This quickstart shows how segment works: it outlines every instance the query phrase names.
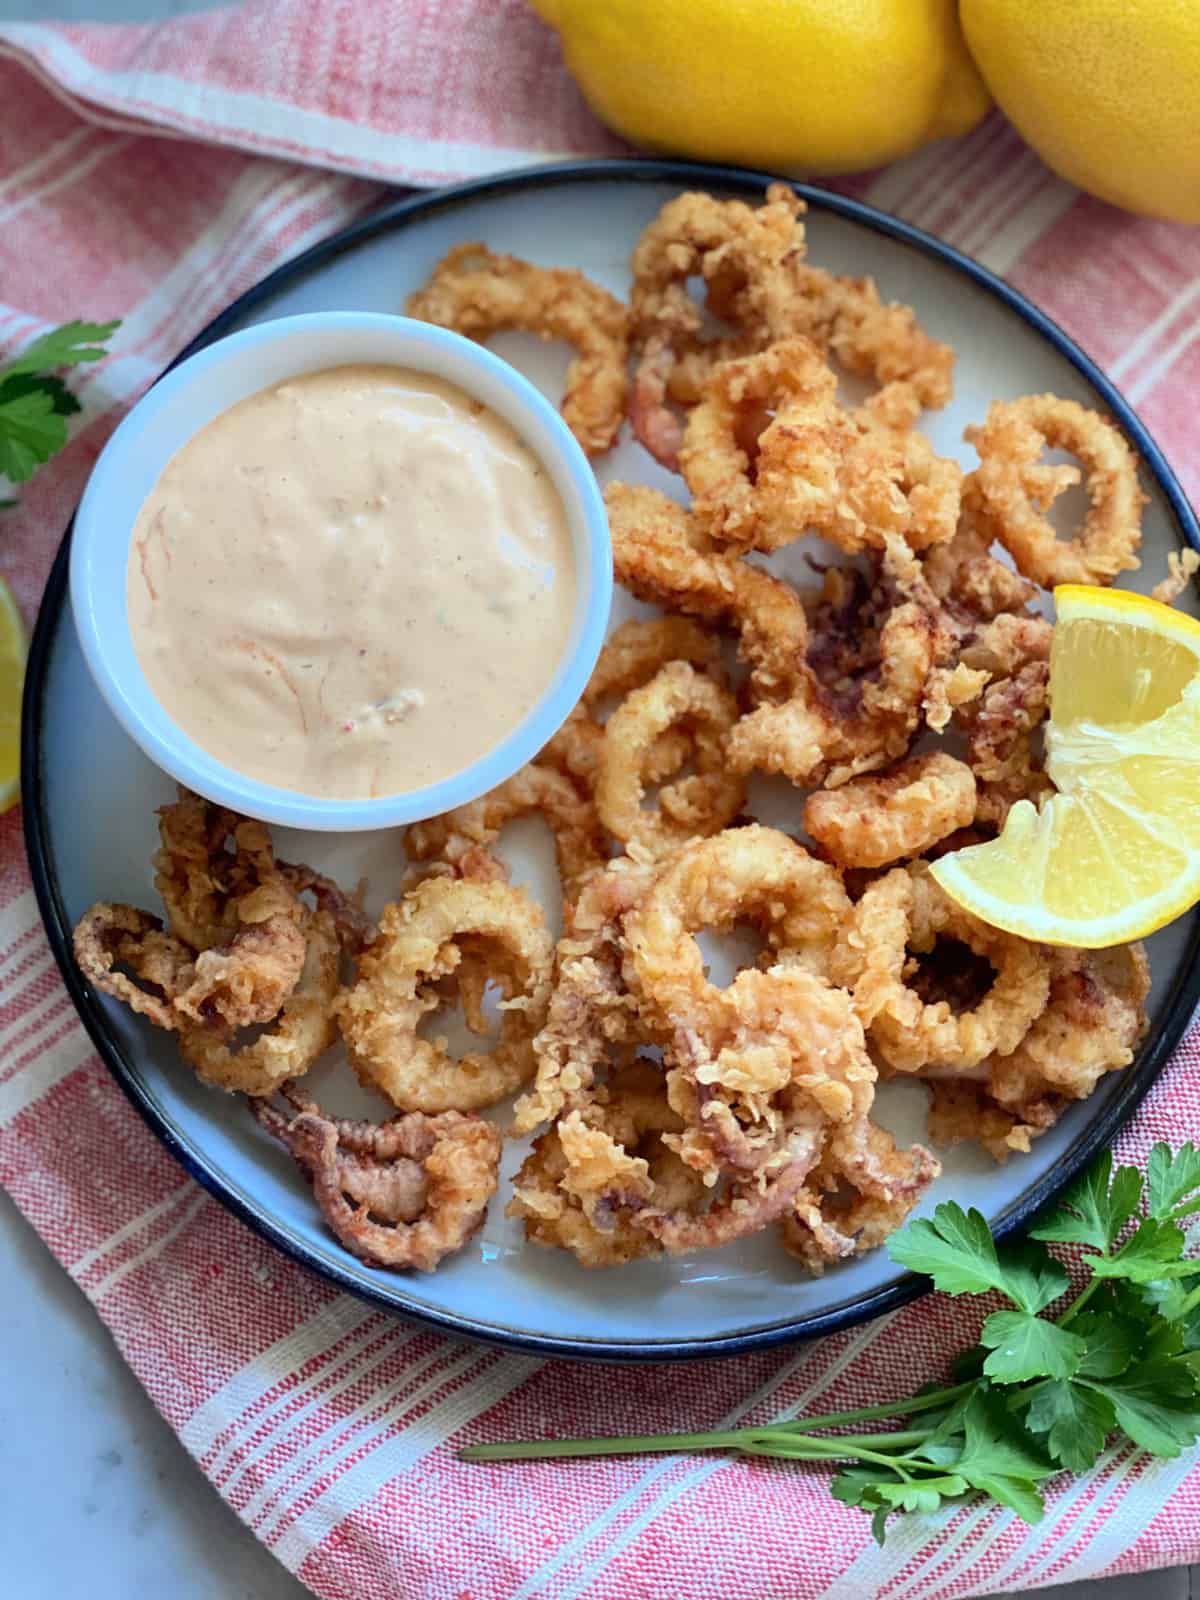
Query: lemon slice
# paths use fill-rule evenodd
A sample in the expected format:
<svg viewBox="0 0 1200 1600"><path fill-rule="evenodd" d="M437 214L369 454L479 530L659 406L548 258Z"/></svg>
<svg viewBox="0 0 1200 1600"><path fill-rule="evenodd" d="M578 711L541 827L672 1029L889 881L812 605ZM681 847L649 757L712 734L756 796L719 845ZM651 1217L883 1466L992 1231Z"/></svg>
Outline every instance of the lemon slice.
<svg viewBox="0 0 1200 1600"><path fill-rule="evenodd" d="M1133 593L1069 584L1055 589L1057 617L1050 667L1051 718L1046 731L1046 769L1057 790L1037 809L1028 800L1015 804L998 839L949 854L932 867L933 874L949 895L982 920L1027 938L1051 944L1101 948L1142 937L1174 919L1200 899L1200 622L1166 605Z"/></svg>
<svg viewBox="0 0 1200 1600"><path fill-rule="evenodd" d="M20 713L26 654L26 638L24 624L13 593L4 579L0 577L0 814L10 809L19 796Z"/></svg>

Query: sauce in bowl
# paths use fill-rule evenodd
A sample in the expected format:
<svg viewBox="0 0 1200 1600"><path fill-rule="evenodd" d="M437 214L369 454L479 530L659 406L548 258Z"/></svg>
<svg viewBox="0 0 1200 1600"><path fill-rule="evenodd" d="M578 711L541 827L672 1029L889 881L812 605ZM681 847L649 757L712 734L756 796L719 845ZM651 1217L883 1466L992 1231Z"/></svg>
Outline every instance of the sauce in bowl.
<svg viewBox="0 0 1200 1600"><path fill-rule="evenodd" d="M208 753L248 777L325 799L371 798L423 788L460 772L500 743L542 699L567 651L576 601L575 559L565 510L547 471L507 422L450 382L403 368L356 363L292 378L244 399L203 427L172 457L140 509L131 540L126 585L129 626L138 663L163 709Z"/></svg>

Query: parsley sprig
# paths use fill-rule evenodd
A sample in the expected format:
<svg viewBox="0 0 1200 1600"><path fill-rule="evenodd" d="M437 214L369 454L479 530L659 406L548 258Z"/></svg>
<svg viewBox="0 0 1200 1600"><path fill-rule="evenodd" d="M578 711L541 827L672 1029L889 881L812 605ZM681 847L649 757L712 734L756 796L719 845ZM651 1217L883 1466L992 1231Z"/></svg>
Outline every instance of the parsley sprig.
<svg viewBox="0 0 1200 1600"><path fill-rule="evenodd" d="M991 1294L1006 1302L983 1319L976 1345L956 1358L952 1384L930 1387L905 1400L763 1425L700 1433L473 1445L459 1452L468 1461L488 1461L632 1453L722 1450L808 1462L848 1462L829 1485L834 1497L869 1514L880 1542L893 1511L929 1512L970 1495L987 1495L1032 1524L1044 1515L1043 1482L1064 1471L1081 1472L1092 1466L1111 1439L1127 1440L1154 1456L1174 1458L1200 1438L1200 1259L1186 1257L1182 1220L1200 1210L1200 1151L1189 1143L1177 1151L1158 1143L1151 1152L1145 1177L1134 1167L1113 1168L1111 1153L1099 1158L1019 1244L997 1246L982 1214L949 1201L900 1230L887 1245L893 1261L931 1278L936 1289L953 1296ZM1047 1243L1074 1247L1086 1280L1071 1299L1067 1268L1046 1249ZM864 1433L863 1424L902 1420L908 1425Z"/></svg>
<svg viewBox="0 0 1200 1600"><path fill-rule="evenodd" d="M118 322L103 324L74 321L50 331L32 342L19 357L0 370L0 474L14 484L23 483L67 442L67 418L81 409L78 401L58 374L63 369L101 360L107 353L103 346L119 326ZM0 507L13 504L10 500L0 502Z"/></svg>

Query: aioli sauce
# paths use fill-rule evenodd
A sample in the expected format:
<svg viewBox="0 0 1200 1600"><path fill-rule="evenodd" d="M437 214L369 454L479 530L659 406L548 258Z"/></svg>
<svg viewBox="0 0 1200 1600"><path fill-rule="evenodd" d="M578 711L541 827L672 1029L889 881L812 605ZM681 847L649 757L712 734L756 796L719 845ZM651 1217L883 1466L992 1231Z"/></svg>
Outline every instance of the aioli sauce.
<svg viewBox="0 0 1200 1600"><path fill-rule="evenodd" d="M540 700L566 651L575 605L574 561L565 512L547 471L507 423L454 385L392 365L347 365L291 379L247 398L214 419L176 453L143 504L134 527L127 573L128 616L135 652L151 688L167 713L210 754L247 776L323 798L365 798L412 790L452 776L498 745Z"/></svg>

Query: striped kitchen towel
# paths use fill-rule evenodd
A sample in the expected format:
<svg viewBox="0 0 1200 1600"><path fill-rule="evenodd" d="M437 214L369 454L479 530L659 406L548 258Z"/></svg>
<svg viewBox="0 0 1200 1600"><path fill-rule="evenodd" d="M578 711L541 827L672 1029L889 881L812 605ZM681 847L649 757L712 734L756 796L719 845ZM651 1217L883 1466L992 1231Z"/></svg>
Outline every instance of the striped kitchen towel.
<svg viewBox="0 0 1200 1600"><path fill-rule="evenodd" d="M0 819L0 1180L92 1301L158 1406L219 1491L284 1564L327 1600L402 1595L433 1600L707 1600L937 1600L1200 1559L1200 1462L1152 1462L1116 1449L1087 1477L1059 1487L1046 1520L1033 1530L992 1506L898 1522L882 1552L870 1542L865 1519L831 1500L820 1476L796 1465L671 1457L473 1469L456 1462L458 1444L492 1437L713 1426L862 1403L901 1391L970 1333L956 1307L934 1300L813 1346L692 1368L626 1371L602 1384L581 1381L576 1367L457 1344L407 1326L334 1291L277 1255L189 1181L138 1119L91 1050L52 964L34 905L16 812ZM83 373L71 446L28 486L3 523L0 564L31 617L61 532L95 456L123 410L217 310L269 269L374 203L383 181L428 185L557 157L620 153L622 146L593 121L565 73L553 37L520 0L263 0L152 26L0 26L0 263L0 343L10 349L72 315L124 318L111 357ZM1121 384L1166 449L1189 492L1200 490L1200 231L1132 218L1083 197L1051 174L995 116L970 135L846 187L942 236L1005 275L1066 326ZM1120 1142L1122 1156L1141 1160L1155 1138L1200 1137L1200 1038L1194 1033Z"/></svg>

